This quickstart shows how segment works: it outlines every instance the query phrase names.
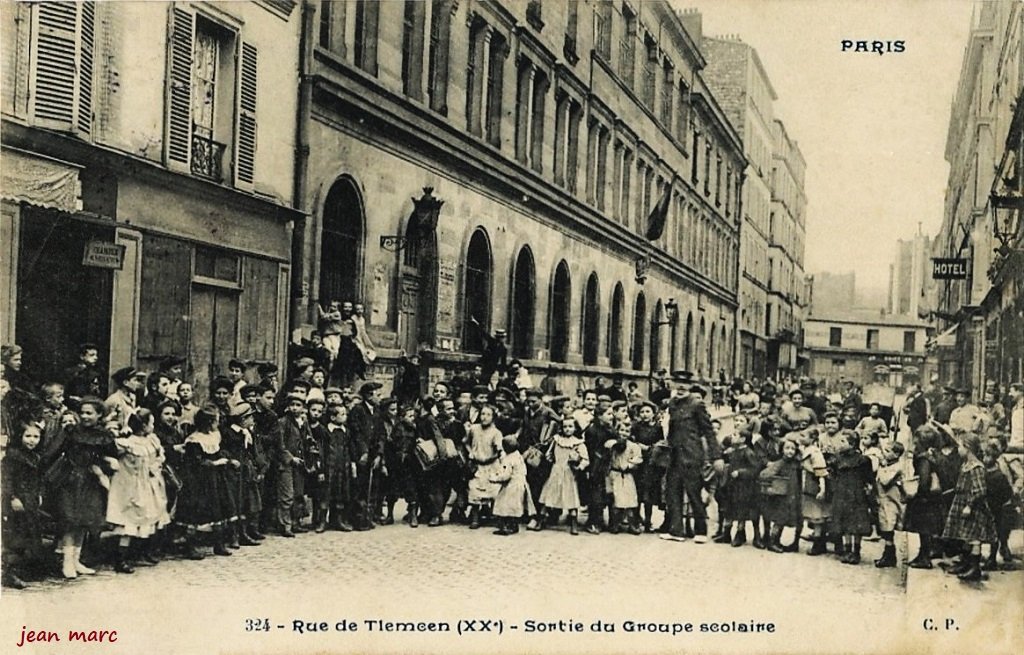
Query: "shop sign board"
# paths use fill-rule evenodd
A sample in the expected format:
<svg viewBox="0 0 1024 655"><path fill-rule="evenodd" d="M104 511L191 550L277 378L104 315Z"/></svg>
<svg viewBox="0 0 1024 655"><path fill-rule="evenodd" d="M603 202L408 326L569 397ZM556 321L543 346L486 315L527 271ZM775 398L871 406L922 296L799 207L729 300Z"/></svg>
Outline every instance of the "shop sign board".
<svg viewBox="0 0 1024 655"><path fill-rule="evenodd" d="M965 258L932 258L932 277L936 280L962 280L968 278L968 268L969 260Z"/></svg>
<svg viewBox="0 0 1024 655"><path fill-rule="evenodd" d="M126 249L125 245L96 240L85 243L82 266L118 270L122 270Z"/></svg>

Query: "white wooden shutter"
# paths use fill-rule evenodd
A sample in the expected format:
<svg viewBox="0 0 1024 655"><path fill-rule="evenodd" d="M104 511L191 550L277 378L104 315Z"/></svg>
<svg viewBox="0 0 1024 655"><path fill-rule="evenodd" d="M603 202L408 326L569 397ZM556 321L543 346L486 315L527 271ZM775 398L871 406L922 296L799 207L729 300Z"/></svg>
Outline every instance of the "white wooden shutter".
<svg viewBox="0 0 1024 655"><path fill-rule="evenodd" d="M78 58L79 66L76 126L79 132L86 135L91 134L93 118L93 78L94 72L96 7L94 2L90 1L80 4L79 27L80 34Z"/></svg>
<svg viewBox="0 0 1024 655"><path fill-rule="evenodd" d="M173 6L170 13L168 47L166 109L164 151L165 164L171 169L188 171L190 164L192 125L191 105L193 53L195 18L193 12L179 6Z"/></svg>
<svg viewBox="0 0 1024 655"><path fill-rule="evenodd" d="M34 120L38 125L64 130L71 130L75 123L77 26L78 9L73 2L44 2L36 5L34 32L36 36L32 55L33 67L33 78L31 106Z"/></svg>
<svg viewBox="0 0 1024 655"><path fill-rule="evenodd" d="M254 169L257 140L257 108L258 52L255 46L247 42L241 42L238 71L237 108L237 125L235 143L234 169L235 187L252 190L254 179Z"/></svg>

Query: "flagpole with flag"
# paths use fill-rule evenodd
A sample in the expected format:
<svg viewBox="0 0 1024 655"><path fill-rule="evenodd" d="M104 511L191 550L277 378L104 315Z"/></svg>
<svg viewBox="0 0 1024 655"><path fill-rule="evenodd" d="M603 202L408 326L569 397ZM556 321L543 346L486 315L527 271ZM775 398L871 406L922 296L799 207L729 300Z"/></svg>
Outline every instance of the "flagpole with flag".
<svg viewBox="0 0 1024 655"><path fill-rule="evenodd" d="M648 216L645 228L645 237L650 243L662 238L667 220L668 211L671 201L671 184L666 184L662 197ZM654 247L652 243L648 245L646 254L639 258L636 265L636 281L642 285L646 279L651 263Z"/></svg>

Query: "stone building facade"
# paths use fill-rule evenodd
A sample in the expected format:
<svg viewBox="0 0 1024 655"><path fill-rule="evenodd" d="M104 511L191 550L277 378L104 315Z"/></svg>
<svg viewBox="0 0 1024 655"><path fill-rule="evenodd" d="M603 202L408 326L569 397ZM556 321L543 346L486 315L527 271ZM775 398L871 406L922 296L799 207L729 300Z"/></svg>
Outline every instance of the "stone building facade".
<svg viewBox="0 0 1024 655"><path fill-rule="evenodd" d="M796 371L799 364L803 322L807 315L808 305L803 264L806 235L806 196L804 190L806 163L796 141L791 139L782 121L775 119L773 125L774 144L772 178L772 202L769 217L769 263L768 306L766 312L766 330L769 336L768 357L768 374L773 376Z"/></svg>
<svg viewBox="0 0 1024 655"><path fill-rule="evenodd" d="M2 134L4 170L0 241L5 249L0 271L0 340L24 346L26 371L36 380L58 379L64 368L76 360L80 343L94 342L101 352L101 364L110 370L131 365L153 370L156 362L169 355L186 356L199 387L226 368L228 358L283 363L286 345L292 228L302 216L292 208L300 16L291 0L269 0L249 3L167 2L83 2L3 3L0 8L3 48Z"/></svg>
<svg viewBox="0 0 1024 655"><path fill-rule="evenodd" d="M299 164L302 207L309 213L295 258L297 282L293 326L302 333L313 330L317 305L332 299L359 299L366 304L370 335L381 353L371 373L389 385L399 353L423 349L430 377L442 376L475 360L483 342L474 320L486 330L507 329L511 351L539 376L548 369L565 393L613 371L641 380L654 369L687 369L704 376L734 369L743 170L747 164L738 135L702 77L706 61L700 48L699 15L675 13L666 2L571 1L560 3L434 0L427 2L317 2L305 7L304 133L297 147L309 156ZM650 214L667 203L664 234L652 242L645 238ZM436 213L417 210L441 202Z"/></svg>
<svg viewBox="0 0 1024 655"><path fill-rule="evenodd" d="M1024 307L1021 280L1024 276L1024 227L1021 220L1022 199L1021 169L1023 112L1021 73L1024 68L1022 3L1003 0L979 3L975 10L952 108L945 155L950 167L942 225L932 244L932 257L968 259L967 279L936 281L932 303L940 332L932 344L942 382L971 388L978 399L987 386L1021 380L1024 369Z"/></svg>
<svg viewBox="0 0 1024 655"><path fill-rule="evenodd" d="M770 337L768 320L769 260L769 230L772 202L772 182L774 139L773 131L775 91L755 49L736 38L704 38L704 48L709 62L705 74L716 96L739 133L749 163L744 180L742 205L744 221L740 241L740 259L737 373L746 377L754 376L763 377L767 374L767 345Z"/></svg>

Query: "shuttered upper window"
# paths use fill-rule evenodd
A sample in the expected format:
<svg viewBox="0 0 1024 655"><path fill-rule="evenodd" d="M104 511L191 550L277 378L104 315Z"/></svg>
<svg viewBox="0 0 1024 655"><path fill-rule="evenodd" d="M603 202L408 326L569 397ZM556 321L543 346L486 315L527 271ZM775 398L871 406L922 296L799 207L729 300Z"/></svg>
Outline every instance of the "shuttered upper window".
<svg viewBox="0 0 1024 655"><path fill-rule="evenodd" d="M242 39L235 28L210 19L186 6L177 5L171 8L169 27L168 66L168 85L165 128L165 161L168 167L219 182L232 181L237 188L253 189L257 140L257 108L258 54L256 46Z"/></svg>
<svg viewBox="0 0 1024 655"><path fill-rule="evenodd" d="M88 135L92 132L92 117L93 64L95 53L95 4L91 2L44 2L34 5L32 28L30 109L34 121L41 126Z"/></svg>

